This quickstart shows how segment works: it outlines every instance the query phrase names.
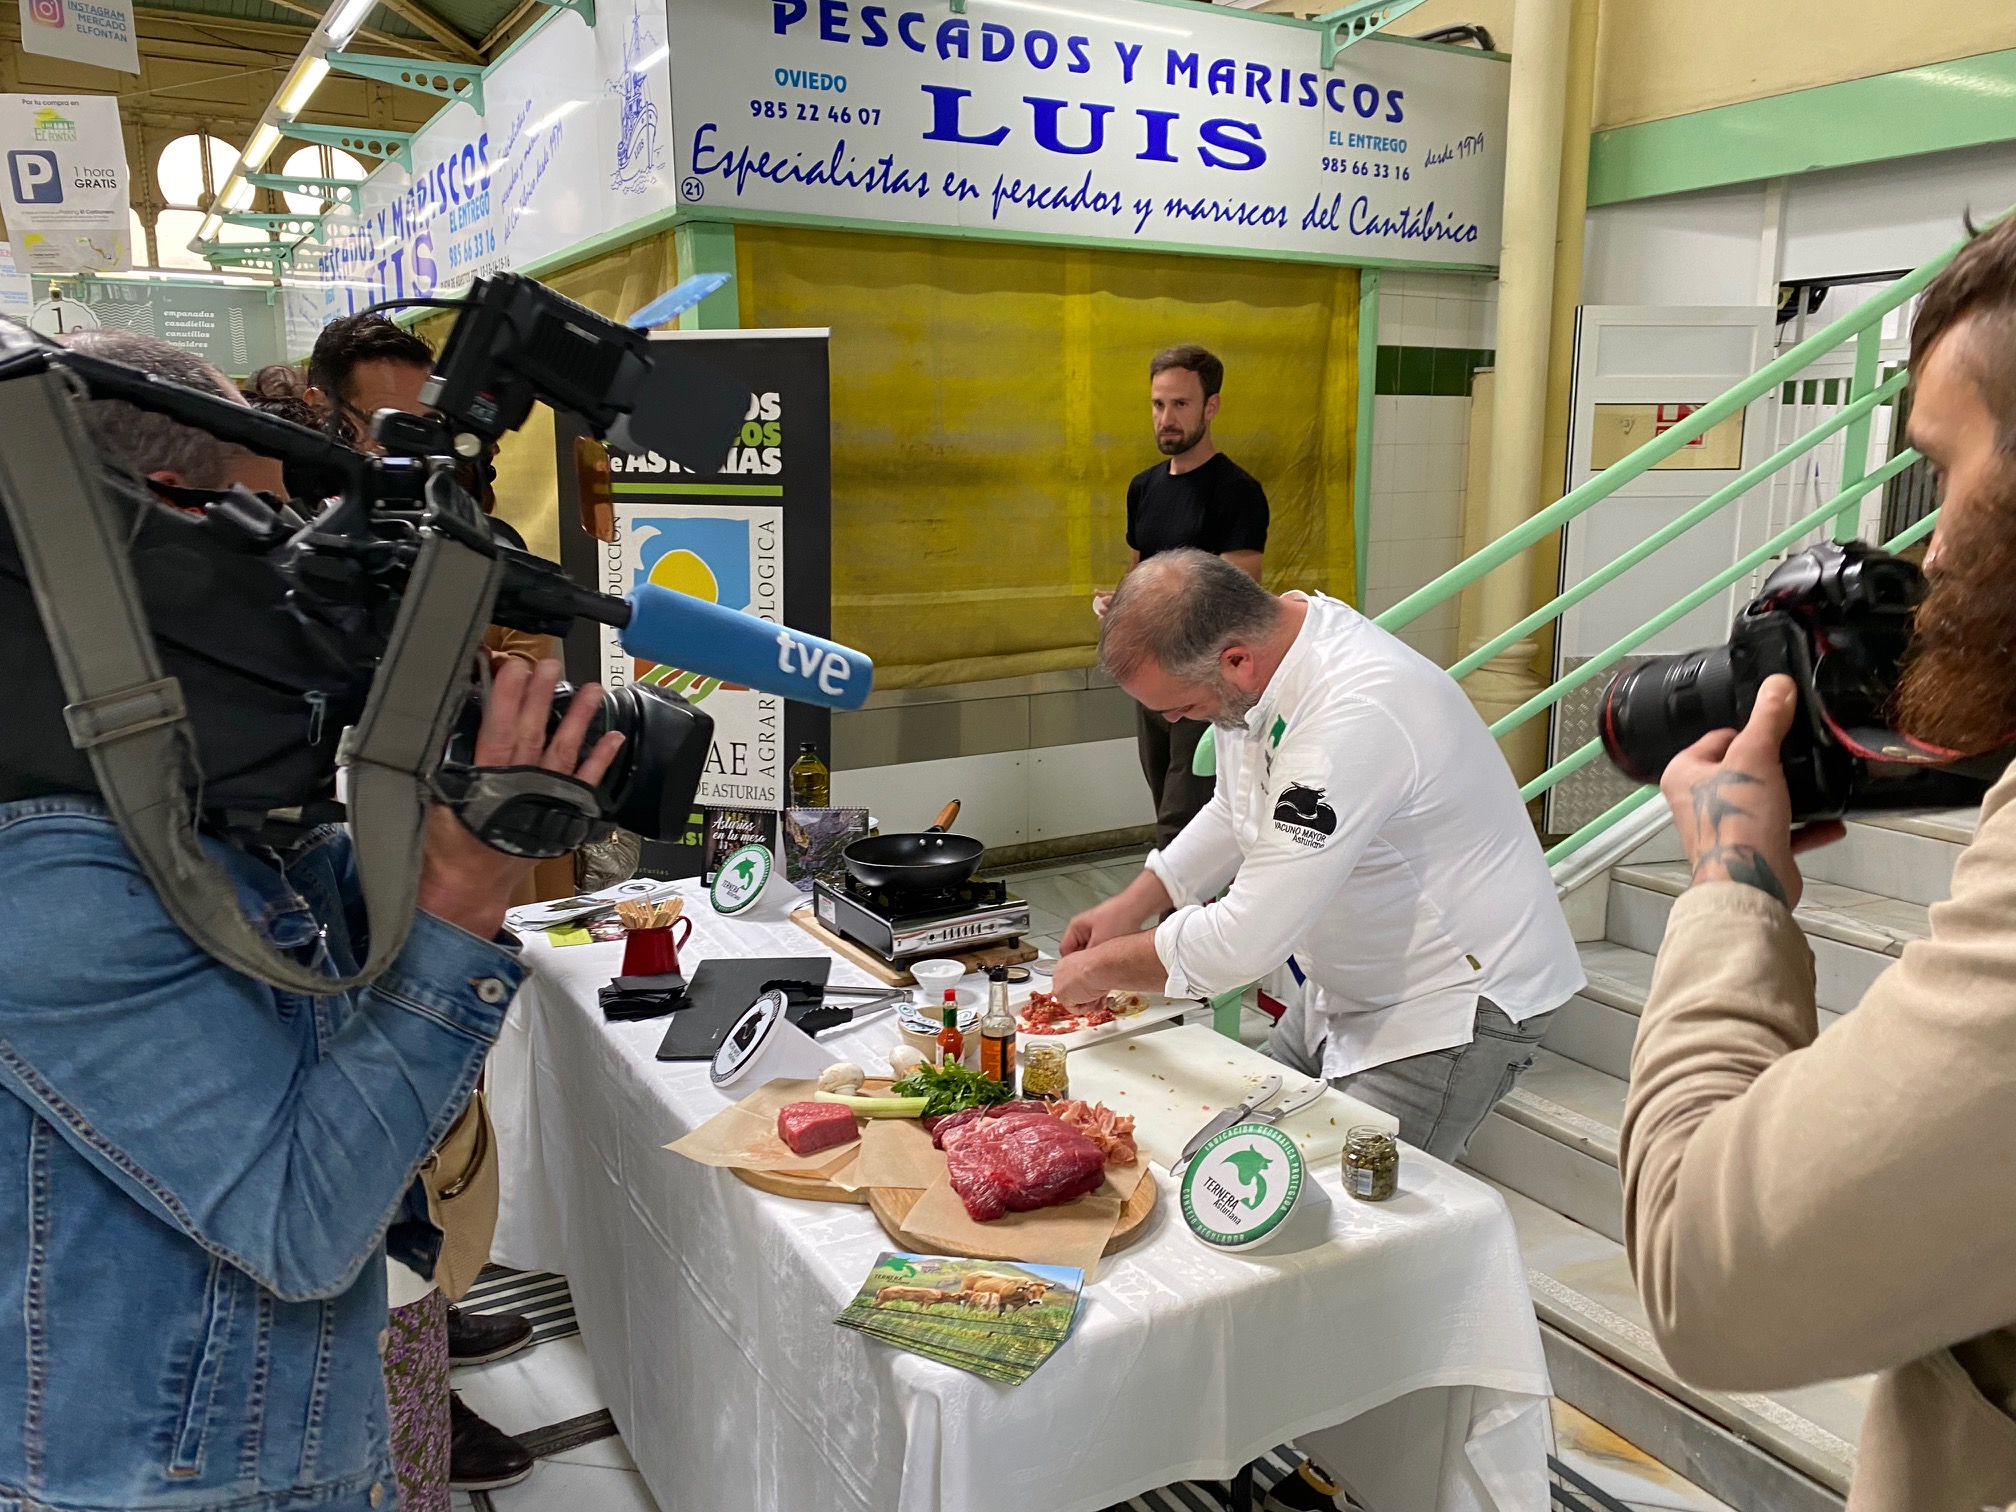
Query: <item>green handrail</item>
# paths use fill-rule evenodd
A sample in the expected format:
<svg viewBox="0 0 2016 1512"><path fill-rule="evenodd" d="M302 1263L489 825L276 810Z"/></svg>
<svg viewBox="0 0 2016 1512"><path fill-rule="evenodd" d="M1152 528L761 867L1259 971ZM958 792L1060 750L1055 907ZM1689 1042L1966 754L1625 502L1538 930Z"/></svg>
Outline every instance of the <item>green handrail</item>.
<svg viewBox="0 0 2016 1512"><path fill-rule="evenodd" d="M1689 416L1685 421L1628 455L1375 618L1374 623L1388 630L1399 628L1492 571L1741 410L1820 357L1873 324L1924 289L1960 249L1957 244L1795 346Z"/></svg>
<svg viewBox="0 0 2016 1512"><path fill-rule="evenodd" d="M1908 448L1848 489L1777 534L1665 610L1490 726L1493 737L1500 737L1600 674L1643 642L1674 623L1811 531L1820 527L1920 459L1917 451Z"/></svg>
<svg viewBox="0 0 2016 1512"><path fill-rule="evenodd" d="M1572 855L1588 842L1646 803L1659 790L1655 784L1647 784L1639 788L1545 852L1545 859L1550 866ZM1601 740L1597 738L1520 789L1522 800L1529 801L1573 770L1589 761L1601 750ZM1914 544L1935 529L1939 511L1935 509L1882 544L1881 550L1895 553Z"/></svg>
<svg viewBox="0 0 2016 1512"><path fill-rule="evenodd" d="M1642 561L1841 429L1864 422L1876 407L1895 395L1908 382L1908 373L1901 370L1881 386L1744 473L1656 531L1643 542L1597 570L1448 668L1449 674L1460 681L1533 630L1550 621Z"/></svg>

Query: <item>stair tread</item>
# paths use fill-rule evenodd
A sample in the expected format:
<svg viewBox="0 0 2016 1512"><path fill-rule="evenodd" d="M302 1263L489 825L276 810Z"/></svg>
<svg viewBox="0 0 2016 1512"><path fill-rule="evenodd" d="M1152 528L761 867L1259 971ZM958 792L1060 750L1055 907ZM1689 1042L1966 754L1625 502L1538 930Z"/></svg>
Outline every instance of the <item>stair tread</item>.
<svg viewBox="0 0 2016 1512"><path fill-rule="evenodd" d="M1895 830L1964 846L1971 842L1980 818L1979 805L1968 808L1880 811L1857 814L1850 823Z"/></svg>
<svg viewBox="0 0 2016 1512"><path fill-rule="evenodd" d="M1927 907L1833 883L1808 881L1794 916L1805 933L1885 955L1900 956L1905 945L1930 935ZM1611 872L1614 881L1677 897L1689 887L1690 870L1684 861L1620 865Z"/></svg>
<svg viewBox="0 0 2016 1512"><path fill-rule="evenodd" d="M1580 995L1635 1015L1639 1013L1649 992L1655 956L1609 940L1599 940L1578 945L1578 952L1587 982Z"/></svg>
<svg viewBox="0 0 2016 1512"><path fill-rule="evenodd" d="M1723 1393L1686 1386L1674 1376L1661 1355L1636 1292L1624 1247L1497 1182L1491 1182L1501 1193L1513 1218L1537 1313L1545 1321L1618 1365L1754 1442L1823 1483L1845 1491L1873 1376L1768 1392Z"/></svg>
<svg viewBox="0 0 2016 1512"><path fill-rule="evenodd" d="M1544 1048L1536 1050L1532 1066L1520 1076L1512 1091L1496 1105L1496 1111L1614 1167L1618 1165L1618 1140L1627 1086L1626 1082Z"/></svg>

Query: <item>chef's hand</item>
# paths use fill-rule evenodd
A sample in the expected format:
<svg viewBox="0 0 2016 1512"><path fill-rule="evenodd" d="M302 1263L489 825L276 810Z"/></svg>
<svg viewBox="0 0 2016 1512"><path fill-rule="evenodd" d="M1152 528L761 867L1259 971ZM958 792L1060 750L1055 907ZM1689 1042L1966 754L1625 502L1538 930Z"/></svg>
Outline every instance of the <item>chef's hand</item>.
<svg viewBox="0 0 2016 1512"><path fill-rule="evenodd" d="M1803 883L1793 855L1839 838L1845 831L1839 822L1813 823L1795 835L1791 829L1790 797L1778 751L1797 712L1797 690L1791 678L1781 674L1768 678L1759 692L1749 722L1742 730L1724 729L1710 733L1671 761L1660 783L1692 870L1692 883L1733 880L1760 889L1792 908L1798 903Z"/></svg>
<svg viewBox="0 0 2016 1512"><path fill-rule="evenodd" d="M475 744L473 765L485 767L539 766L593 786L601 780L624 740L620 732L607 731L583 759L579 752L602 697L599 684L581 687L549 742L546 734L553 696L561 674L560 662L548 658L534 667L518 657L500 658ZM417 902L421 909L484 939L498 935L512 893L537 863L531 859L511 856L484 843L444 805L431 804L425 823L423 859Z"/></svg>
<svg viewBox="0 0 2016 1512"><path fill-rule="evenodd" d="M1145 868L1121 893L1072 917L1060 942L1060 955L1069 956L1112 939L1140 931L1147 922L1159 916L1171 906L1172 900L1157 875Z"/></svg>

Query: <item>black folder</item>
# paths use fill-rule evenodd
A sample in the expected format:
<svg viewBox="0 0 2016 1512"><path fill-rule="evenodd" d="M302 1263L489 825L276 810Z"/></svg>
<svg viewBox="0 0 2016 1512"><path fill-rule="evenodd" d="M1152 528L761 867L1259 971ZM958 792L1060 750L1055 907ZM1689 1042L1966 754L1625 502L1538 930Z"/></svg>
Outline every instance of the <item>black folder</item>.
<svg viewBox="0 0 2016 1512"><path fill-rule="evenodd" d="M687 987L684 1005L678 1008L655 1056L660 1060L711 1060L735 1023L763 992L774 986L786 990L789 1001L786 1017L794 1023L821 1007L833 957L823 955L794 958L711 958L699 962Z"/></svg>

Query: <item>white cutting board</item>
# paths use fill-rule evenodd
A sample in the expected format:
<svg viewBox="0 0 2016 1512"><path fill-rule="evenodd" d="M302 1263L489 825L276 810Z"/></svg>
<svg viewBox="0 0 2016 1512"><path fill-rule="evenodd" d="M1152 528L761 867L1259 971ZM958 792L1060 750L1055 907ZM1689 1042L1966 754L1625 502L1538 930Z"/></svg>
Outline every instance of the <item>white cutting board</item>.
<svg viewBox="0 0 2016 1512"><path fill-rule="evenodd" d="M1280 1074L1284 1086L1272 1105L1286 1104L1315 1082L1202 1024L1187 1024L1071 1052L1068 1065L1071 1098L1098 1102L1135 1120L1136 1145L1153 1161L1171 1170L1184 1146L1218 1112L1247 1100L1269 1074ZM1369 1124L1397 1133L1397 1119L1330 1087L1314 1103L1284 1119L1279 1127L1294 1140L1308 1163L1341 1155L1348 1129Z"/></svg>

